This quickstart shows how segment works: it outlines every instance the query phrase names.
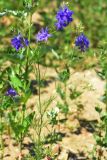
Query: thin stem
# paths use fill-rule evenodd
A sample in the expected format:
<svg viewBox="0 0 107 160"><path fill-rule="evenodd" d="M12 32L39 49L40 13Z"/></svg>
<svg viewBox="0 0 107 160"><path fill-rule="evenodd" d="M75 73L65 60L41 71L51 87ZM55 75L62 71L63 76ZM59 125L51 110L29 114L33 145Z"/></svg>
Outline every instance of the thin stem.
<svg viewBox="0 0 107 160"><path fill-rule="evenodd" d="M19 159L20 157L20 160L23 158L21 158L22 156L22 137L19 143L20 155ZM21 136L22 136L22 135L21 134Z"/></svg>
<svg viewBox="0 0 107 160"><path fill-rule="evenodd" d="M29 61L29 56L30 46L28 46L27 49L26 57L26 61L25 74L25 79L27 83L28 81L28 75ZM28 38L30 44L31 34L31 16L32 18L31 13L29 13L29 25ZM22 156L22 145L23 137L23 133L21 133L20 140L19 144L20 142L19 146L20 144L20 153ZM22 108L22 124L23 126L23 122L25 115L25 109L23 110Z"/></svg>
<svg viewBox="0 0 107 160"><path fill-rule="evenodd" d="M2 132L2 127L1 130L0 136L1 146L1 160L3 160L4 150L3 140L2 137L3 133ZM2 112L0 115L0 122L2 126Z"/></svg>
<svg viewBox="0 0 107 160"><path fill-rule="evenodd" d="M65 102L66 105L67 101L66 99L68 97L66 96L67 92L67 83L65 81L64 85L65 95L65 100L64 98Z"/></svg>
<svg viewBox="0 0 107 160"><path fill-rule="evenodd" d="M41 99L41 85L40 87L41 83L41 79L40 68L39 62L37 66L38 74L38 95L39 93L38 98L39 105L40 119L40 124L38 138L39 143L40 141L41 136L42 124L43 123L42 116L42 112Z"/></svg>
<svg viewBox="0 0 107 160"><path fill-rule="evenodd" d="M21 157L22 155L22 151L23 139L24 136L22 132L21 134L19 143L20 153ZM22 107L22 118L21 123L23 127L23 123L25 116L25 110L26 112L25 107L25 103Z"/></svg>
<svg viewBox="0 0 107 160"><path fill-rule="evenodd" d="M25 73L27 80L28 78L28 74L29 60L29 56L30 46L27 47L26 60L26 64ZM31 34L31 19L32 17L30 12L29 14L29 25L28 36L28 40L30 44Z"/></svg>
<svg viewBox="0 0 107 160"><path fill-rule="evenodd" d="M28 75L29 61L29 56L30 46L28 46L27 49L26 57L26 61L25 74L25 79L27 83L28 80ZM29 13L29 25L28 38L30 44L31 34L31 13ZM22 156L22 145L23 137L23 133L21 133L20 140L19 144L20 142L19 146L20 144L19 148L20 146L20 153ZM22 108L22 122L21 122L23 126L23 122L25 115L25 109Z"/></svg>
<svg viewBox="0 0 107 160"><path fill-rule="evenodd" d="M106 88L105 92L106 100L106 115L107 113L107 72L106 75ZM105 140L107 136L107 126L105 121Z"/></svg>
<svg viewBox="0 0 107 160"><path fill-rule="evenodd" d="M65 94L64 103L66 106L67 107L68 107L67 100L67 82L64 83L64 88ZM65 114L65 119L67 119L67 111Z"/></svg>

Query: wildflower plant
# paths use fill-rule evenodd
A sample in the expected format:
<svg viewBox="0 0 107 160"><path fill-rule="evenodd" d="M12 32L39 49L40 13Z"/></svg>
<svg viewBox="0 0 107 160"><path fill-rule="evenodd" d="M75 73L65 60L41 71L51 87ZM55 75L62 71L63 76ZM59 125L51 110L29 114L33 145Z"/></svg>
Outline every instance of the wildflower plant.
<svg viewBox="0 0 107 160"><path fill-rule="evenodd" d="M42 47L47 44L46 42L54 37L54 32L59 32L59 30L63 30L73 21L73 17L74 12L66 5L62 6L56 13L56 21L54 25L53 23L54 28L53 32L48 26L41 28L36 35L36 37L33 37L33 32L32 15L34 11L39 6L39 0L36 2L32 0L24 0L20 2L23 4L22 10L20 11L5 10L1 15L3 16L7 14L12 15L18 19L19 23L15 27L14 24L12 29L11 27L12 36L10 42L10 46L11 47L7 48L8 52L8 57L11 63L6 69L2 70L2 75L0 72L2 79L3 83L0 87L2 88L2 93L0 98L1 102L0 114L1 122L0 128L1 142L2 160L3 158L3 150L4 146L2 137L5 129L4 124L3 118L7 117L8 125L8 131L10 137L15 139L18 144L19 148L20 156L22 159L23 142L25 137L27 136L31 139L34 144L33 150L35 153L32 158L37 159L35 160L40 160L46 157L51 157L50 152L47 156L44 147L44 143L42 135L42 131L46 124L44 118L47 113L50 119L49 123L53 128L58 122L57 118L58 114L55 110L48 112L48 109L50 105L55 98L56 97L49 97L44 101L41 100L41 85L42 79L41 64L41 60L43 56L42 52L44 48ZM70 66L65 63L63 69L59 70L55 68L58 75L59 84L57 88L57 92L62 100L62 103L58 102L57 106L62 113L67 117L69 111L69 107L67 99L67 83L70 77ZM36 82L37 94L38 99L37 100L34 108L28 111L27 103L31 96L32 95L30 75L32 72L34 73ZM89 47L89 39L82 34L76 38L75 47L79 48L81 52L85 52ZM30 133L30 128L34 128L36 136L36 139ZM64 57L59 55L54 52L56 57L60 60L64 60ZM22 28L25 26L27 28ZM52 48L48 46L49 49Z"/></svg>

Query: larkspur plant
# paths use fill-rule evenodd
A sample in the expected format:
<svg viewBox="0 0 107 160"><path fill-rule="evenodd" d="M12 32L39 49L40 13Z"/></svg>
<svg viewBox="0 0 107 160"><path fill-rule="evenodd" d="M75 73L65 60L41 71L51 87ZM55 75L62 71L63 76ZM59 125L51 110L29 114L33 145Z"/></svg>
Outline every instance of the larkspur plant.
<svg viewBox="0 0 107 160"><path fill-rule="evenodd" d="M42 137L42 130L46 125L44 117L48 114L49 120L48 124L50 124L53 128L58 122L57 117L60 110L65 116L66 119L69 112L69 106L67 100L67 83L70 77L70 65L65 65L63 69L60 71L57 70L59 83L60 83L57 88L57 92L63 102L62 103L58 102L57 105L58 112L53 109L49 113L48 110L49 106L53 101L56 97L50 97L46 99L48 100L42 101L41 98L41 84L42 78L41 66L40 62L44 48L41 50L43 43L41 42L47 42L49 38L53 38L54 37L53 33L50 33L48 27L42 28L36 35L36 44L33 44L37 47L33 47L32 42L33 41L32 36L32 19L33 9L37 8L38 4L31 0L23 0L24 7L24 12L7 11L3 12L3 15L10 13L15 16L21 15L21 20L20 18L21 23L25 26L25 22L27 21L27 29L21 33L21 27L15 28L13 34L18 32L17 36L13 36L11 40L11 44L13 48L10 50L9 55L12 59L12 64L3 73L3 78L2 93L3 99L1 104L0 113L2 125L0 126L1 138L1 143L2 141L1 148L2 155L0 158L3 159L4 149L3 139L4 129L5 129L3 120L5 116L5 111L7 118L10 136L10 137L15 139L19 147L19 154L18 158L23 159L22 151L24 147L23 142L25 137L28 136L32 141L33 145L33 149L34 155L28 155L28 159L32 159L41 160L45 158L50 159L56 156L52 155L49 149L45 150L44 146L44 142L43 140L46 136ZM72 16L74 12L70 10L68 6L65 5L59 9L56 15L56 22L54 27L54 31L62 30L70 24L73 20ZM29 74L33 72L35 75L38 98L35 108L27 110L27 103L32 94L31 85L31 81L29 78ZM89 40L82 34L76 38L75 47L79 48L81 52L85 52L89 47ZM33 135L29 132L30 128L35 128ZM62 58L58 56L59 60ZM14 52L14 55L11 54ZM43 44L47 45L46 43Z"/></svg>

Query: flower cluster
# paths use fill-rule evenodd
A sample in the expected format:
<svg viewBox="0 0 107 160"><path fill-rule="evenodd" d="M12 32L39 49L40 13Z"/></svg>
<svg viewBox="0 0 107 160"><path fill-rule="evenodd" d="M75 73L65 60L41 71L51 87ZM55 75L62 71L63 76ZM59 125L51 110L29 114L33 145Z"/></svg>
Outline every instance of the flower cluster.
<svg viewBox="0 0 107 160"><path fill-rule="evenodd" d="M58 23L55 23L57 30L63 30L63 28L67 26L72 20L73 22L72 14L73 16L73 11L69 10L70 9L66 6L64 6L64 7L59 9L59 11L58 11L56 16L57 22Z"/></svg>
<svg viewBox="0 0 107 160"><path fill-rule="evenodd" d="M53 36L52 35L48 33L48 28L46 27L47 28L42 28L38 33L36 36L37 43L39 41L47 41L49 37Z"/></svg>
<svg viewBox="0 0 107 160"><path fill-rule="evenodd" d="M58 11L56 15L57 23L56 21L55 25L58 31L59 30L63 30L69 23L73 21L72 14L73 16L73 11L72 11L66 6L62 6L64 7L61 7ZM18 35L14 37L11 41L12 46L17 50L17 51L22 48L29 45L29 43L28 39L26 39L20 34L18 34ZM83 34L82 34L78 36L75 41L75 46L77 46L82 52L86 51L89 47L90 42L89 41L87 37ZM36 41L38 42L47 41L49 37L50 38L53 35L48 32L48 28L46 27L47 28L43 28L37 33L36 37Z"/></svg>
<svg viewBox="0 0 107 160"><path fill-rule="evenodd" d="M89 47L90 43L87 37L82 33L82 34L77 37L75 41L75 45L81 50L79 51L85 52Z"/></svg>
<svg viewBox="0 0 107 160"><path fill-rule="evenodd" d="M12 88L9 88L6 93L6 96L12 96L13 97L17 95L16 91Z"/></svg>
<svg viewBox="0 0 107 160"><path fill-rule="evenodd" d="M25 46L28 46L29 44L29 43L28 39L24 38L21 34L18 34L18 35L13 38L12 37L11 43L12 45L16 50L17 51Z"/></svg>

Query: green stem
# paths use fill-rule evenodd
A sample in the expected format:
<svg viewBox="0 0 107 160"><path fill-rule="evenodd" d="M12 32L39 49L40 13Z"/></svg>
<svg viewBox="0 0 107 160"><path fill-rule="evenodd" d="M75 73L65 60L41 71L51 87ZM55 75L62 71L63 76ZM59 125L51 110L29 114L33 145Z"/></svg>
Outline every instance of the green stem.
<svg viewBox="0 0 107 160"><path fill-rule="evenodd" d="M65 81L64 85L65 95L65 100L64 98L65 102L66 105L67 101L67 99L66 101L67 97L66 95L67 93L67 83Z"/></svg>
<svg viewBox="0 0 107 160"><path fill-rule="evenodd" d="M23 140L24 136L22 132L21 134L19 144L20 151L20 155L22 155L22 150ZM25 107L25 103L22 107L22 118L21 123L23 127L23 123L25 116L25 110L26 112Z"/></svg>
<svg viewBox="0 0 107 160"><path fill-rule="evenodd" d="M29 60L29 54L30 46L27 47L26 60L26 64L25 73L27 80L28 78L28 74ZM30 12L29 14L29 25L28 36L28 40L30 44L31 34L31 19L32 17Z"/></svg>
<svg viewBox="0 0 107 160"><path fill-rule="evenodd" d="M106 89L105 93L106 99L106 116L107 114L107 72L106 75ZM105 140L107 137L107 125L105 121ZM107 142L106 141L106 143L107 143Z"/></svg>
<svg viewBox="0 0 107 160"><path fill-rule="evenodd" d="M40 124L39 128L38 141L40 142L41 137L42 123L43 123L42 116L42 112L41 99L41 85L40 87L41 83L41 79L40 70L39 62L38 64L38 68L37 66L38 72L38 95L39 93L38 98L39 105L40 119Z"/></svg>
<svg viewBox="0 0 107 160"><path fill-rule="evenodd" d="M4 150L4 148L2 136L3 135L2 131L2 127L1 128L0 138L1 144L1 148L0 146L1 150L1 160L3 160ZM0 115L0 122L2 126L2 114L2 112Z"/></svg>
<svg viewBox="0 0 107 160"><path fill-rule="evenodd" d="M27 83L28 81L28 75L29 61L29 56L30 46L28 46L27 49L26 57L26 61L25 74L25 79ZM30 44L31 34L31 19L32 17L30 12L29 15L29 25L28 38ZM20 142L19 146L20 144L20 154L22 154L22 145L23 137L23 133L21 133L20 140L19 144ZM25 108L22 112L22 124L23 126L23 122L25 115Z"/></svg>
<svg viewBox="0 0 107 160"><path fill-rule="evenodd" d="M21 157L22 157L22 137L21 137L21 139L19 144L20 146L19 146L19 149L20 149L20 157L21 159L20 160L22 159ZM22 136L22 135L21 135Z"/></svg>
<svg viewBox="0 0 107 160"><path fill-rule="evenodd" d="M65 94L64 103L66 106L67 107L68 106L67 101L67 82L64 83L64 88ZM65 119L67 119L67 113L65 113Z"/></svg>

